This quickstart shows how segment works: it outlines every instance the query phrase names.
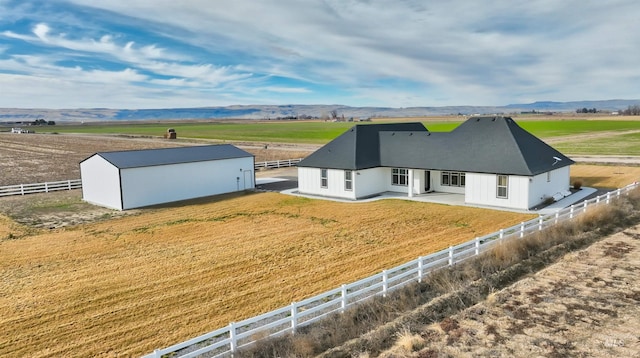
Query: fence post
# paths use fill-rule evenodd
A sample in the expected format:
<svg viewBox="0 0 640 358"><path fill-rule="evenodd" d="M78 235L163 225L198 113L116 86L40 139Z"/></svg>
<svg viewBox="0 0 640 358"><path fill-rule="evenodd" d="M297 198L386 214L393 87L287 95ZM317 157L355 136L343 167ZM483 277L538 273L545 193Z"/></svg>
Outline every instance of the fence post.
<svg viewBox="0 0 640 358"><path fill-rule="evenodd" d="M583 209L583 213L586 213L587 209L587 205L588 205L587 201L584 201Z"/></svg>
<svg viewBox="0 0 640 358"><path fill-rule="evenodd" d="M383 287L382 285L383 292L382 290L383 296L384 297L386 297L388 289L388 275L387 270L383 270L382 275Z"/></svg>
<svg viewBox="0 0 640 358"><path fill-rule="evenodd" d="M499 232L499 239L502 240L504 236L504 229L500 229Z"/></svg>
<svg viewBox="0 0 640 358"><path fill-rule="evenodd" d="M292 333L296 334L297 324L297 312L298 314L296 303L294 302L292 302L291 307L291 325Z"/></svg>
<svg viewBox="0 0 640 358"><path fill-rule="evenodd" d="M448 265L451 266L453 265L453 247L451 246L449 247L448 258Z"/></svg>
<svg viewBox="0 0 640 358"><path fill-rule="evenodd" d="M559 218L559 211L556 211L555 216L555 220L554 224L558 224Z"/></svg>
<svg viewBox="0 0 640 358"><path fill-rule="evenodd" d="M46 182L44 183L45 191L46 192L48 192L48 183Z"/></svg>
<svg viewBox="0 0 640 358"><path fill-rule="evenodd" d="M574 208L575 206L573 203L570 208L570 219L573 219Z"/></svg>
<svg viewBox="0 0 640 358"><path fill-rule="evenodd" d="M606 197L606 204L609 204L610 200L610 192L607 192Z"/></svg>
<svg viewBox="0 0 640 358"><path fill-rule="evenodd" d="M346 310L347 302L347 291L346 286L344 283L341 287L341 312L344 312L345 308Z"/></svg>
<svg viewBox="0 0 640 358"><path fill-rule="evenodd" d="M524 222L521 222L520 227L520 232L519 237L522 238L523 238L524 234Z"/></svg>
<svg viewBox="0 0 640 358"><path fill-rule="evenodd" d="M479 254L480 245L480 241L479 237L476 237L475 240L475 256L478 256Z"/></svg>
<svg viewBox="0 0 640 358"><path fill-rule="evenodd" d="M24 190L24 185L22 184L20 184L21 195L25 195Z"/></svg>
<svg viewBox="0 0 640 358"><path fill-rule="evenodd" d="M421 255L418 259L418 282L420 283L422 282L423 274L423 259Z"/></svg>
<svg viewBox="0 0 640 358"><path fill-rule="evenodd" d="M154 349L153 356L155 358L161 358L162 355L161 355L159 350L157 348L155 351Z"/></svg>
<svg viewBox="0 0 640 358"><path fill-rule="evenodd" d="M231 322L229 326L230 344L230 352L235 353L237 346L236 330L235 323Z"/></svg>
<svg viewBox="0 0 640 358"><path fill-rule="evenodd" d="M538 230L541 231L542 231L543 227L543 218L541 217L539 217L538 224Z"/></svg>
<svg viewBox="0 0 640 358"><path fill-rule="evenodd" d="M616 197L620 197L621 193L621 189L620 188L616 190Z"/></svg>
<svg viewBox="0 0 640 358"><path fill-rule="evenodd" d="M68 190L71 190L71 180L68 180Z"/></svg>

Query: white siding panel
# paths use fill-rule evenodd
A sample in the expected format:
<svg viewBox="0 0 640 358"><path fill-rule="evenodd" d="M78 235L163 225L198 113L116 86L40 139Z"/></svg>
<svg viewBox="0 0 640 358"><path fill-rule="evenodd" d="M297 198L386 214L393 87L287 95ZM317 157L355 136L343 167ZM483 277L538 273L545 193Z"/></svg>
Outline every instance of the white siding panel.
<svg viewBox="0 0 640 358"><path fill-rule="evenodd" d="M531 194L529 200L529 207L533 207L545 201L546 198L552 197L556 194L569 190L570 186L570 166L566 166L550 172L550 181L547 181L547 172L533 177L531 187Z"/></svg>
<svg viewBox="0 0 640 358"><path fill-rule="evenodd" d="M251 189L256 183L246 183L244 171L253 171L253 158L236 158L232 159L159 166L123 169L121 174L123 197L123 208L128 209L213 195L244 190L248 184Z"/></svg>
<svg viewBox="0 0 640 358"><path fill-rule="evenodd" d="M93 155L80 163L83 200L90 203L122 211L119 170L114 166L98 155Z"/></svg>
<svg viewBox="0 0 640 358"><path fill-rule="evenodd" d="M493 174L471 173L466 173L466 181L465 202L469 204L493 206L520 209L529 209L528 200L529 196L528 192L529 184L529 177L518 176L512 175L508 176L508 198L497 198L497 175Z"/></svg>
<svg viewBox="0 0 640 358"><path fill-rule="evenodd" d="M298 191L303 194L315 195L339 198L351 199L355 198L354 190L348 191L345 190L344 175L344 170L331 169L327 169L327 187L325 188L321 187L321 168L298 168ZM355 172L354 174L353 181L354 187L356 186Z"/></svg>
<svg viewBox="0 0 640 358"><path fill-rule="evenodd" d="M381 193L385 191L386 184L385 180L391 181L391 170L384 168L374 168L370 169L360 170L354 172L354 187L356 198L364 198L373 196Z"/></svg>

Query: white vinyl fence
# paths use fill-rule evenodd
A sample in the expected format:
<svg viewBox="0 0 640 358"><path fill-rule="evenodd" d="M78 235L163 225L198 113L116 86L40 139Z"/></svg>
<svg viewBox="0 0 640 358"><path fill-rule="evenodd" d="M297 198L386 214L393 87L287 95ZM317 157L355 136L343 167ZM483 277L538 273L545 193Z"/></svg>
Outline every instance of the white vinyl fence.
<svg viewBox="0 0 640 358"><path fill-rule="evenodd" d="M0 186L0 196L22 195L34 193L40 193L53 191L79 189L82 187L81 179L73 179L73 180L28 184L21 184L5 186ZM303 159L299 158L297 159L292 159L269 161L255 163L254 166L255 170L264 169L271 169L294 166Z"/></svg>
<svg viewBox="0 0 640 358"><path fill-rule="evenodd" d="M81 179L73 179L75 180L70 180L51 182L28 184L23 184L4 186L0 186L0 197L4 196L19 195L56 191L77 189L81 188Z"/></svg>
<svg viewBox="0 0 640 358"><path fill-rule="evenodd" d="M272 169L286 167L290 167L294 166L304 158L298 158L296 159L276 160L272 161L258 162L254 165L255 170L262 169Z"/></svg>
<svg viewBox="0 0 640 358"><path fill-rule="evenodd" d="M609 204L611 200L637 187L639 183L634 183L623 188L558 211L554 214L539 217L499 231L471 240L467 242L414 260L353 283L342 286L310 298L240 322L232 322L227 326L181 343L162 349L156 350L144 358L158 357L169 355L173 357L194 357L202 355L209 357L227 356L241 348L250 346L255 343L254 337L273 337L287 333L295 333L298 328L312 323L334 313L340 312L353 305L377 295L384 295L411 282L419 282L431 272L457 263L478 255L504 240L516 238L521 238L561 222L570 220L598 205Z"/></svg>

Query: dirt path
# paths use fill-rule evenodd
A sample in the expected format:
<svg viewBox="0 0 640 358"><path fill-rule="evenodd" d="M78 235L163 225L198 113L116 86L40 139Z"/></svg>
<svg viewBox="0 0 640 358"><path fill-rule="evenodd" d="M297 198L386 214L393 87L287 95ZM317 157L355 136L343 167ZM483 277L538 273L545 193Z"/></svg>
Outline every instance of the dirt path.
<svg viewBox="0 0 640 358"><path fill-rule="evenodd" d="M559 143L570 142L582 142L587 141L591 139L596 139L609 137L628 134L640 133L640 130L629 130L627 131L602 131L594 133L587 133L571 135L564 136L560 136L545 138L544 140L547 144L551 145Z"/></svg>
<svg viewBox="0 0 640 358"><path fill-rule="evenodd" d="M394 347L395 356L414 357L437 357L441 356L468 357L488 356L497 357L525 356L548 357L640 357L640 260L640 225L609 237L583 250L566 255L561 261L492 295L485 301L426 329L420 336L427 338L427 347L417 353L402 352L399 346Z"/></svg>

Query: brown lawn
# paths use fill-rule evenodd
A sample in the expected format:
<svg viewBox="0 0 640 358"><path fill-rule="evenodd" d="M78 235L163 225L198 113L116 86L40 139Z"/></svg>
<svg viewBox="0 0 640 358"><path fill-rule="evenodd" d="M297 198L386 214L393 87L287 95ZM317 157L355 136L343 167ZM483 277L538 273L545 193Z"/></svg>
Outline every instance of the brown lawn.
<svg viewBox="0 0 640 358"><path fill-rule="evenodd" d="M183 341L239 320L280 307L370 275L418 257L528 219L531 215L394 200L365 203L338 203L294 197L271 193L229 195L181 206L145 210L138 214L96 223L51 230L26 228L0 216L0 354L4 357L113 356L137 356Z"/></svg>
<svg viewBox="0 0 640 358"><path fill-rule="evenodd" d="M571 167L571 181L572 185L576 180L582 181L582 185L589 187L608 188L620 188L638 181L640 181L640 166L606 165L599 165L577 164Z"/></svg>

